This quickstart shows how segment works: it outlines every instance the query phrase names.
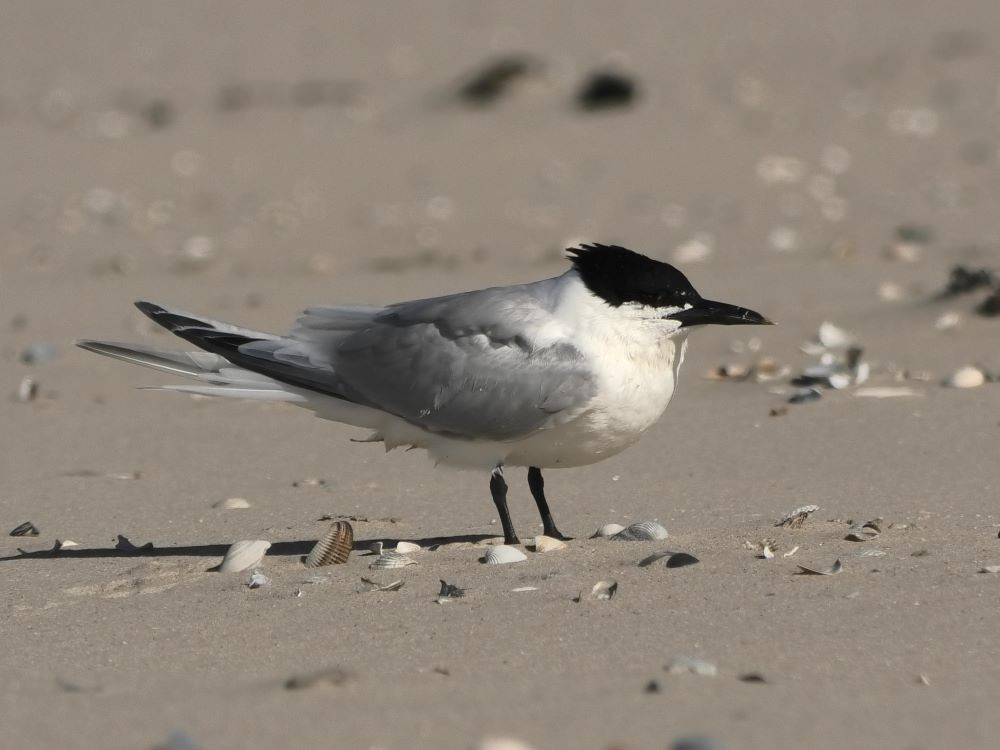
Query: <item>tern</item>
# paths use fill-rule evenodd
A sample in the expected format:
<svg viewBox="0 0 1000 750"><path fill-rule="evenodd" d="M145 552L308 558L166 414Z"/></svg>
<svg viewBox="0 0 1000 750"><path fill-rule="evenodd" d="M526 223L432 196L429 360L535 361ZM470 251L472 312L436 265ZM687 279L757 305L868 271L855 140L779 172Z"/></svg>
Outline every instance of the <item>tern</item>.
<svg viewBox="0 0 1000 750"><path fill-rule="evenodd" d="M534 282L378 306L322 306L306 309L286 336L259 332L148 302L136 302L139 311L199 349L193 352L95 340L77 341L81 348L197 381L162 388L183 393L288 402L307 408L321 417L372 431L365 442L383 442L387 451L396 447L424 448L436 463L488 471L490 489L507 544L519 543L508 509L504 467L527 467L528 486L538 509L545 535L563 540L545 497L542 469L580 467L614 456L635 443L660 418L672 397L691 330L700 325L767 325L771 322L753 310L703 298L679 269L619 246L586 244L567 250L571 267L560 276Z"/></svg>

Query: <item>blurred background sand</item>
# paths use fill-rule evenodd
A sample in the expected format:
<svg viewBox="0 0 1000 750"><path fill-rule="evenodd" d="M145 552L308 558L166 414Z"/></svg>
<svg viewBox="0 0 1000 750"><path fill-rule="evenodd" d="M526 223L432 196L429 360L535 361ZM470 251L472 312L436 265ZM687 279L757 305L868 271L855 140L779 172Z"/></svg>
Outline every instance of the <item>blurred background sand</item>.
<svg viewBox="0 0 1000 750"><path fill-rule="evenodd" d="M766 2L336 3L3 3L0 48L0 512L4 532L29 519L43 531L36 539L4 537L0 724L11 747L140 747L269 748L322 743L339 748L469 747L485 735L514 735L538 748L665 748L684 735L703 735L728 748L986 748L995 746L997 576L976 571L997 562L996 449L1000 395L995 384L960 391L939 383L965 363L997 372L999 321L974 313L982 294L935 301L953 266L996 269L1000 186L1000 11L992 2ZM327 527L322 514L355 515L358 539L417 539L497 532L483 476L433 469L423 457L348 443L358 432L285 407L196 400L135 390L165 378L72 349L75 337L166 342L130 305L143 297L265 330L283 331L306 304L391 301L560 274L564 248L582 240L622 244L680 265L703 294L758 309L781 324L765 332L703 331L694 338L678 394L662 422L634 449L605 463L547 477L551 505L572 549L499 570L479 567L474 550L427 552L399 592L363 593L364 556L311 582L297 559ZM789 381L721 383L701 378L706 369L770 356L794 373L816 361L798 348L827 319L858 335L876 385L914 387L919 397L879 400L828 391L816 402L789 406ZM702 564L678 571L634 567L649 549L585 539L600 523L658 518ZM242 577L205 573L233 540L288 542L265 560L271 586L251 592ZM527 70L490 102L469 103L455 92L496 59L518 60ZM635 96L593 112L578 106L580 88L598 71L631 81ZM879 517L897 525L877 541L887 556L868 560L844 537L849 522ZM284 679L326 665L350 670L345 683L289 692ZM535 513L520 474L511 481L514 521L531 537ZM718 676L666 675L664 664L683 655L718 664ZM807 502L821 507L802 530L774 529L774 519ZM614 601L573 603L571 598L607 577L621 583ZM18 558L17 547L43 549L70 537L89 554ZM760 561L743 544L774 536L795 558ZM795 576L795 562L825 564L843 558L845 573L825 579ZM470 589L464 601L435 605L439 577ZM117 534L157 549L130 558L115 552ZM232 495L248 498L250 510L222 512L211 505Z"/></svg>

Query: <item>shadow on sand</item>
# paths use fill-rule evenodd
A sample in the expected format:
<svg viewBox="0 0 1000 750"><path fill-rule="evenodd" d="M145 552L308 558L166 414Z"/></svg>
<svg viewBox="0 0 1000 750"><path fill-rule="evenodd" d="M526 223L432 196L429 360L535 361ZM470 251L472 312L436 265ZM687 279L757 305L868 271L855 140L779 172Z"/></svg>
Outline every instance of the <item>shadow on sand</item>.
<svg viewBox="0 0 1000 750"><path fill-rule="evenodd" d="M61 550L57 547L39 550L18 549L18 554L0 557L0 562L35 559L129 558L222 557L229 547L228 543L158 547L148 544L136 547L125 536L119 536L116 546L104 548L88 548L72 547ZM414 542L425 548L458 543L479 543L496 538L494 534L469 534L406 540ZM273 542L265 556L307 556L317 540L292 541ZM392 547L400 540L382 537L369 539L354 540L354 553L367 553L370 545L378 541L384 542L387 547Z"/></svg>

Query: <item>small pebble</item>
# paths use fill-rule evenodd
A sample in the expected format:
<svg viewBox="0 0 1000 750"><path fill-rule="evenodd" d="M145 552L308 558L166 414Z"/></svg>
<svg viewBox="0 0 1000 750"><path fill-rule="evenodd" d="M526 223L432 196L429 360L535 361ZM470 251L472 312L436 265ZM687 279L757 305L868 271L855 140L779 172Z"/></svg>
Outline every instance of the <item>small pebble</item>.
<svg viewBox="0 0 1000 750"><path fill-rule="evenodd" d="M716 665L702 659L686 657L678 657L669 663L665 668L668 674L692 674L704 676L717 676L717 669Z"/></svg>
<svg viewBox="0 0 1000 750"><path fill-rule="evenodd" d="M953 373L944 381L944 385L948 387L965 389L978 387L982 385L987 381L984 372L976 366L964 366Z"/></svg>
<svg viewBox="0 0 1000 750"><path fill-rule="evenodd" d="M584 82L576 96L576 102L579 108L585 111L596 111L631 106L638 97L638 89L634 79L619 73L603 71L598 71L590 75Z"/></svg>

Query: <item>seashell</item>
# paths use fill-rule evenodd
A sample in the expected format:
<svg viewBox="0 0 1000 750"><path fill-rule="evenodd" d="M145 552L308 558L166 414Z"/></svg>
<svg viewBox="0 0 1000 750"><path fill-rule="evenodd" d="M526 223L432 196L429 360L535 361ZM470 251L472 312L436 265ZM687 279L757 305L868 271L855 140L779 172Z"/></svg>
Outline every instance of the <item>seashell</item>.
<svg viewBox="0 0 1000 750"><path fill-rule="evenodd" d="M489 548L479 562L489 565L499 565L519 562L527 560L527 556L522 552L514 547L506 545L498 545Z"/></svg>
<svg viewBox="0 0 1000 750"><path fill-rule="evenodd" d="M259 588L270 584L270 578L265 575L262 572L254 570L248 581L247 586L251 589Z"/></svg>
<svg viewBox="0 0 1000 750"><path fill-rule="evenodd" d="M419 552L423 549L418 544L406 541L399 541L395 547L395 551L402 554L409 554Z"/></svg>
<svg viewBox="0 0 1000 750"><path fill-rule="evenodd" d="M23 536L38 536L40 533L39 529L30 521L23 522L10 531L9 535L14 537Z"/></svg>
<svg viewBox="0 0 1000 750"><path fill-rule="evenodd" d="M375 541L370 544L369 548L372 554L377 555L381 555L385 544L381 541Z"/></svg>
<svg viewBox="0 0 1000 750"><path fill-rule="evenodd" d="M243 540L235 543L229 547L219 567L219 573L240 572L253 567L260 563L271 543L264 540Z"/></svg>
<svg viewBox="0 0 1000 750"><path fill-rule="evenodd" d="M965 366L952 373L944 382L944 386L955 388L972 388L981 386L987 381L984 373L980 368L973 366Z"/></svg>
<svg viewBox="0 0 1000 750"><path fill-rule="evenodd" d="M800 574L807 575L820 575L825 576L837 574L843 571L843 566L841 562L838 558L830 568L822 570L811 568L805 566L799 565Z"/></svg>
<svg viewBox="0 0 1000 750"><path fill-rule="evenodd" d="M783 558L787 558L792 556L799 550L799 546L797 545L786 552L782 556Z"/></svg>
<svg viewBox="0 0 1000 750"><path fill-rule="evenodd" d="M1000 565L989 565L984 567L980 569L980 573L991 573L993 574L1000 573Z"/></svg>
<svg viewBox="0 0 1000 750"><path fill-rule="evenodd" d="M669 555L665 565L668 568L679 568L698 563L699 559L689 553L680 552Z"/></svg>
<svg viewBox="0 0 1000 750"><path fill-rule="evenodd" d="M475 745L475 750L533 750L530 746L516 739L505 737L494 737L490 738L485 738Z"/></svg>
<svg viewBox="0 0 1000 750"><path fill-rule="evenodd" d="M598 528L590 538L610 538L622 531L625 527L616 523L609 523Z"/></svg>
<svg viewBox="0 0 1000 750"><path fill-rule="evenodd" d="M545 553L559 550L567 548L566 542L551 537L539 535L534 538L534 548L537 553Z"/></svg>
<svg viewBox="0 0 1000 750"><path fill-rule="evenodd" d="M67 549L80 546L78 542L71 540L56 540L55 549L60 550Z"/></svg>
<svg viewBox="0 0 1000 750"><path fill-rule="evenodd" d="M610 580L608 581L599 581L593 586L590 594L591 598L598 600L609 600L614 597L617 591L618 585L617 581Z"/></svg>
<svg viewBox="0 0 1000 750"><path fill-rule="evenodd" d="M810 504L795 509L785 514L775 525L776 526L787 528L800 528L809 516L820 508L818 505Z"/></svg>
<svg viewBox="0 0 1000 750"><path fill-rule="evenodd" d="M869 541L879 536L881 532L882 519L875 519L858 526L852 527L849 531L845 538L846 540L860 542Z"/></svg>
<svg viewBox="0 0 1000 750"><path fill-rule="evenodd" d="M229 510L236 509L245 509L250 508L250 504L246 499L237 497L231 497L213 504L214 508Z"/></svg>
<svg viewBox="0 0 1000 750"><path fill-rule="evenodd" d="M715 664L701 659L689 657L679 657L674 659L665 667L665 671L670 674L693 674L703 676L717 676L717 668Z"/></svg>
<svg viewBox="0 0 1000 750"><path fill-rule="evenodd" d="M875 548L869 548L862 551L859 555L861 557L878 557L885 556L887 553L883 550Z"/></svg>
<svg viewBox="0 0 1000 750"><path fill-rule="evenodd" d="M871 387L859 388L854 391L853 395L858 397L879 398L886 398L907 397L922 396L921 392L909 387L901 386L897 387L889 386L869 386Z"/></svg>
<svg viewBox="0 0 1000 750"><path fill-rule="evenodd" d="M662 525L656 522L645 521L634 523L615 534L611 539L619 541L645 541L662 540L668 538L668 532Z"/></svg>
<svg viewBox="0 0 1000 750"><path fill-rule="evenodd" d="M402 588L405 581L399 580L386 584L381 584L374 580L362 577L360 581L372 587L370 590L374 592L379 591L385 591L387 592L396 591Z"/></svg>
<svg viewBox="0 0 1000 750"><path fill-rule="evenodd" d="M820 344L828 349L837 348L845 348L852 345L855 341L855 336L829 322L825 322L821 324L818 333L818 340Z"/></svg>
<svg viewBox="0 0 1000 750"><path fill-rule="evenodd" d="M761 546L761 557L764 559L773 559L775 555L774 549L771 543L764 542Z"/></svg>
<svg viewBox="0 0 1000 750"><path fill-rule="evenodd" d="M795 404L799 404L822 399L822 393L818 388L812 387L807 388L796 388L788 399L788 403Z"/></svg>
<svg viewBox="0 0 1000 750"><path fill-rule="evenodd" d="M385 551L377 557L369 566L370 569L385 569L400 568L416 564L416 561L403 554L393 551Z"/></svg>
<svg viewBox="0 0 1000 750"><path fill-rule="evenodd" d="M465 596L465 590L457 585L446 583L443 579L439 579L441 585L438 596L440 598L460 598Z"/></svg>
<svg viewBox="0 0 1000 750"><path fill-rule="evenodd" d="M347 521L337 521L332 524L330 529L324 537L318 541L304 561L305 567L310 568L319 567L334 564L341 564L346 563L353 548L353 529Z"/></svg>
<svg viewBox="0 0 1000 750"><path fill-rule="evenodd" d="M24 377L20 382L15 395L17 401L23 403L27 403L36 399L38 394L39 386L37 381L29 377Z"/></svg>

